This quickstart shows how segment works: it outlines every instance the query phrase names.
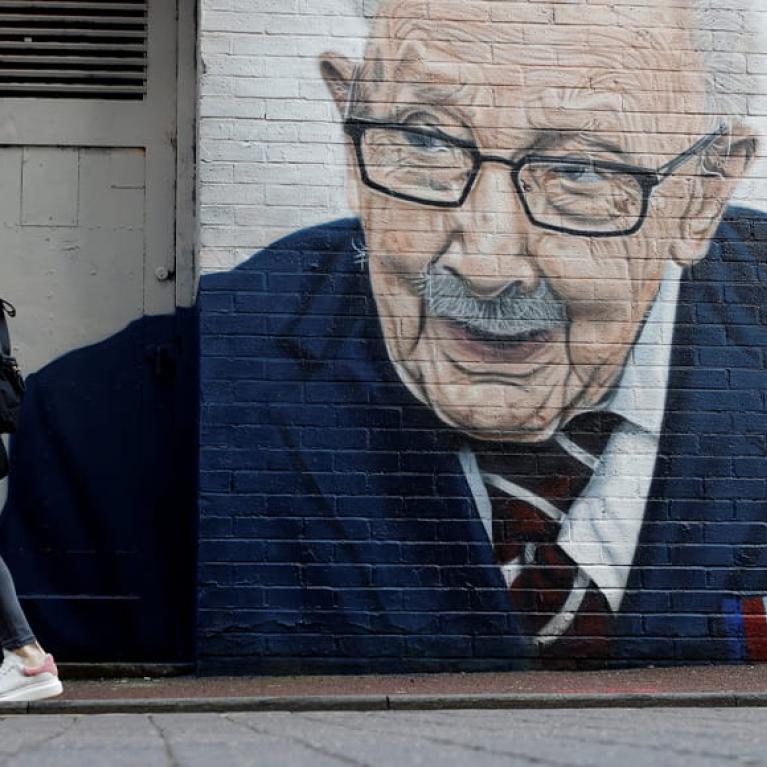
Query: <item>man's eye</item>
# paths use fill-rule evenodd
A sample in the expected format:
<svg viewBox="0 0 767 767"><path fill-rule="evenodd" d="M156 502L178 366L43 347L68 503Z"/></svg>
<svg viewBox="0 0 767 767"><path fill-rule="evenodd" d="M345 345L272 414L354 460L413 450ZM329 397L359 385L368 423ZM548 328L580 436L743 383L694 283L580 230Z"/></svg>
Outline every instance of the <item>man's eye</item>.
<svg viewBox="0 0 767 767"><path fill-rule="evenodd" d="M429 134L423 134L406 131L404 133L407 143L412 146L427 151L439 151L448 150L452 148L450 144L436 136Z"/></svg>
<svg viewBox="0 0 767 767"><path fill-rule="evenodd" d="M604 175L589 165L563 165L553 169L555 173L559 175L563 181L587 185L602 183L605 179Z"/></svg>

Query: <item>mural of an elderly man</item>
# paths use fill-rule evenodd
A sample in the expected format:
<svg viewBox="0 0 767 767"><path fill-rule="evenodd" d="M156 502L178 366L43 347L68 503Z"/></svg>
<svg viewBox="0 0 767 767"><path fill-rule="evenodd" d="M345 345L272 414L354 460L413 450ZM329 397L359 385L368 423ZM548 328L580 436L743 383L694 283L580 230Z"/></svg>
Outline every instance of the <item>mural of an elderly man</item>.
<svg viewBox="0 0 767 767"><path fill-rule="evenodd" d="M625 9L580 3L384 0L374 10L364 60L356 64L338 53L322 56L320 69L338 109L347 144L349 202L358 217L304 230L267 248L235 271L203 279L203 306L233 292L235 310L215 316L222 334L259 314L264 324L236 352L250 372L232 400L259 428L242 432L236 456L252 470L233 490L255 518L247 531L263 543L264 574L280 574L279 584L265 581L254 619L270 637L267 653L290 654L301 641L308 655L412 658L412 665L617 662L760 658L766 655L763 595L767 594L764 373L766 276L760 263L767 227L763 214L727 205L757 150L757 139L732 107L728 58L700 54L705 9L646 1ZM203 408L204 426L227 419L215 404ZM218 489L205 497L210 510L233 499ZM217 378L214 360L203 367L203 385Z"/></svg>

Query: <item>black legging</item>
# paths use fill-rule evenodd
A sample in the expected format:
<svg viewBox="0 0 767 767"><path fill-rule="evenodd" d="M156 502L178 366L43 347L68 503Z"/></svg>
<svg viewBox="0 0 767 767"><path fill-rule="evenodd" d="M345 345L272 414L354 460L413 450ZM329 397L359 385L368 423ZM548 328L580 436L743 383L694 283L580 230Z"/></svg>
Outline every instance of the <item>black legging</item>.
<svg viewBox="0 0 767 767"><path fill-rule="evenodd" d="M14 650L35 642L35 638L19 603L11 575L1 556L0 559L0 645L7 650Z"/></svg>

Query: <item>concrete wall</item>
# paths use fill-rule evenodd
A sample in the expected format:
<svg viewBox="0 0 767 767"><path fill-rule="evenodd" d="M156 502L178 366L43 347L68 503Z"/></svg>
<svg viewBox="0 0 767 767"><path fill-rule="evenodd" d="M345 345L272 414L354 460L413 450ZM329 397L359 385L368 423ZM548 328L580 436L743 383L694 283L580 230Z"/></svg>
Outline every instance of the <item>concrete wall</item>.
<svg viewBox="0 0 767 767"><path fill-rule="evenodd" d="M350 78L370 32L354 4L335 0L202 0L199 171L202 383L201 432L200 653L210 670L237 658L243 667L266 670L479 668L765 659L767 562L764 259L767 238L764 133L767 66L764 9L737 1L697 4L698 15L646 2L388 2L373 29L369 58L350 91ZM356 123L358 150L342 131L342 115L388 123L384 130ZM693 148L692 157L665 180L636 172L661 167ZM322 79L317 56L329 50L342 55L325 59ZM477 153L494 156L477 175Z"/></svg>

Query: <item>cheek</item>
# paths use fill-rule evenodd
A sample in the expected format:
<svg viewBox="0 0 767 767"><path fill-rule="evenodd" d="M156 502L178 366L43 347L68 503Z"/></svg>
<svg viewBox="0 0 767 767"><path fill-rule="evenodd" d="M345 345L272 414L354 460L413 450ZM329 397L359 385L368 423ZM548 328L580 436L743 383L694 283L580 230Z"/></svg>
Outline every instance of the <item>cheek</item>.
<svg viewBox="0 0 767 767"><path fill-rule="evenodd" d="M570 318L573 322L588 321L603 323L622 323L635 321L646 305L648 295L656 290L665 259L660 259L652 236L594 239L545 234L540 238L535 251L541 268L557 294L567 305Z"/></svg>
<svg viewBox="0 0 767 767"><path fill-rule="evenodd" d="M635 338L646 311L657 291L665 260L658 256L651 229L641 235L625 238L588 239L555 235L542 237L539 243L540 262L556 293L566 302L571 323L567 350L571 361L581 379L592 379L596 368L601 368L597 377L608 380L613 376Z"/></svg>
<svg viewBox="0 0 767 767"><path fill-rule="evenodd" d="M545 234L539 241L536 252L541 254L538 259L542 269L557 294L567 305L570 319L575 322L586 319L599 320L624 320L626 304L631 302L632 295L628 253L625 240L604 240Z"/></svg>
<svg viewBox="0 0 767 767"><path fill-rule="evenodd" d="M392 357L398 361L413 360L413 348L419 337L421 302L415 287L419 277L445 241L441 216L429 210L402 204L379 195L365 195L370 198L363 208L362 219L369 256L369 268L373 292L386 341Z"/></svg>
<svg viewBox="0 0 767 767"><path fill-rule="evenodd" d="M397 360L402 360L418 338L420 322L420 299L416 293L412 281L404 276L387 273L376 268L377 256L371 255L370 264L371 285L376 304L378 314L387 344L393 357Z"/></svg>
<svg viewBox="0 0 767 767"><path fill-rule="evenodd" d="M419 275L444 244L450 230L446 214L440 210L406 203L375 193L363 194L362 220L369 252L378 254L378 269L392 274Z"/></svg>

